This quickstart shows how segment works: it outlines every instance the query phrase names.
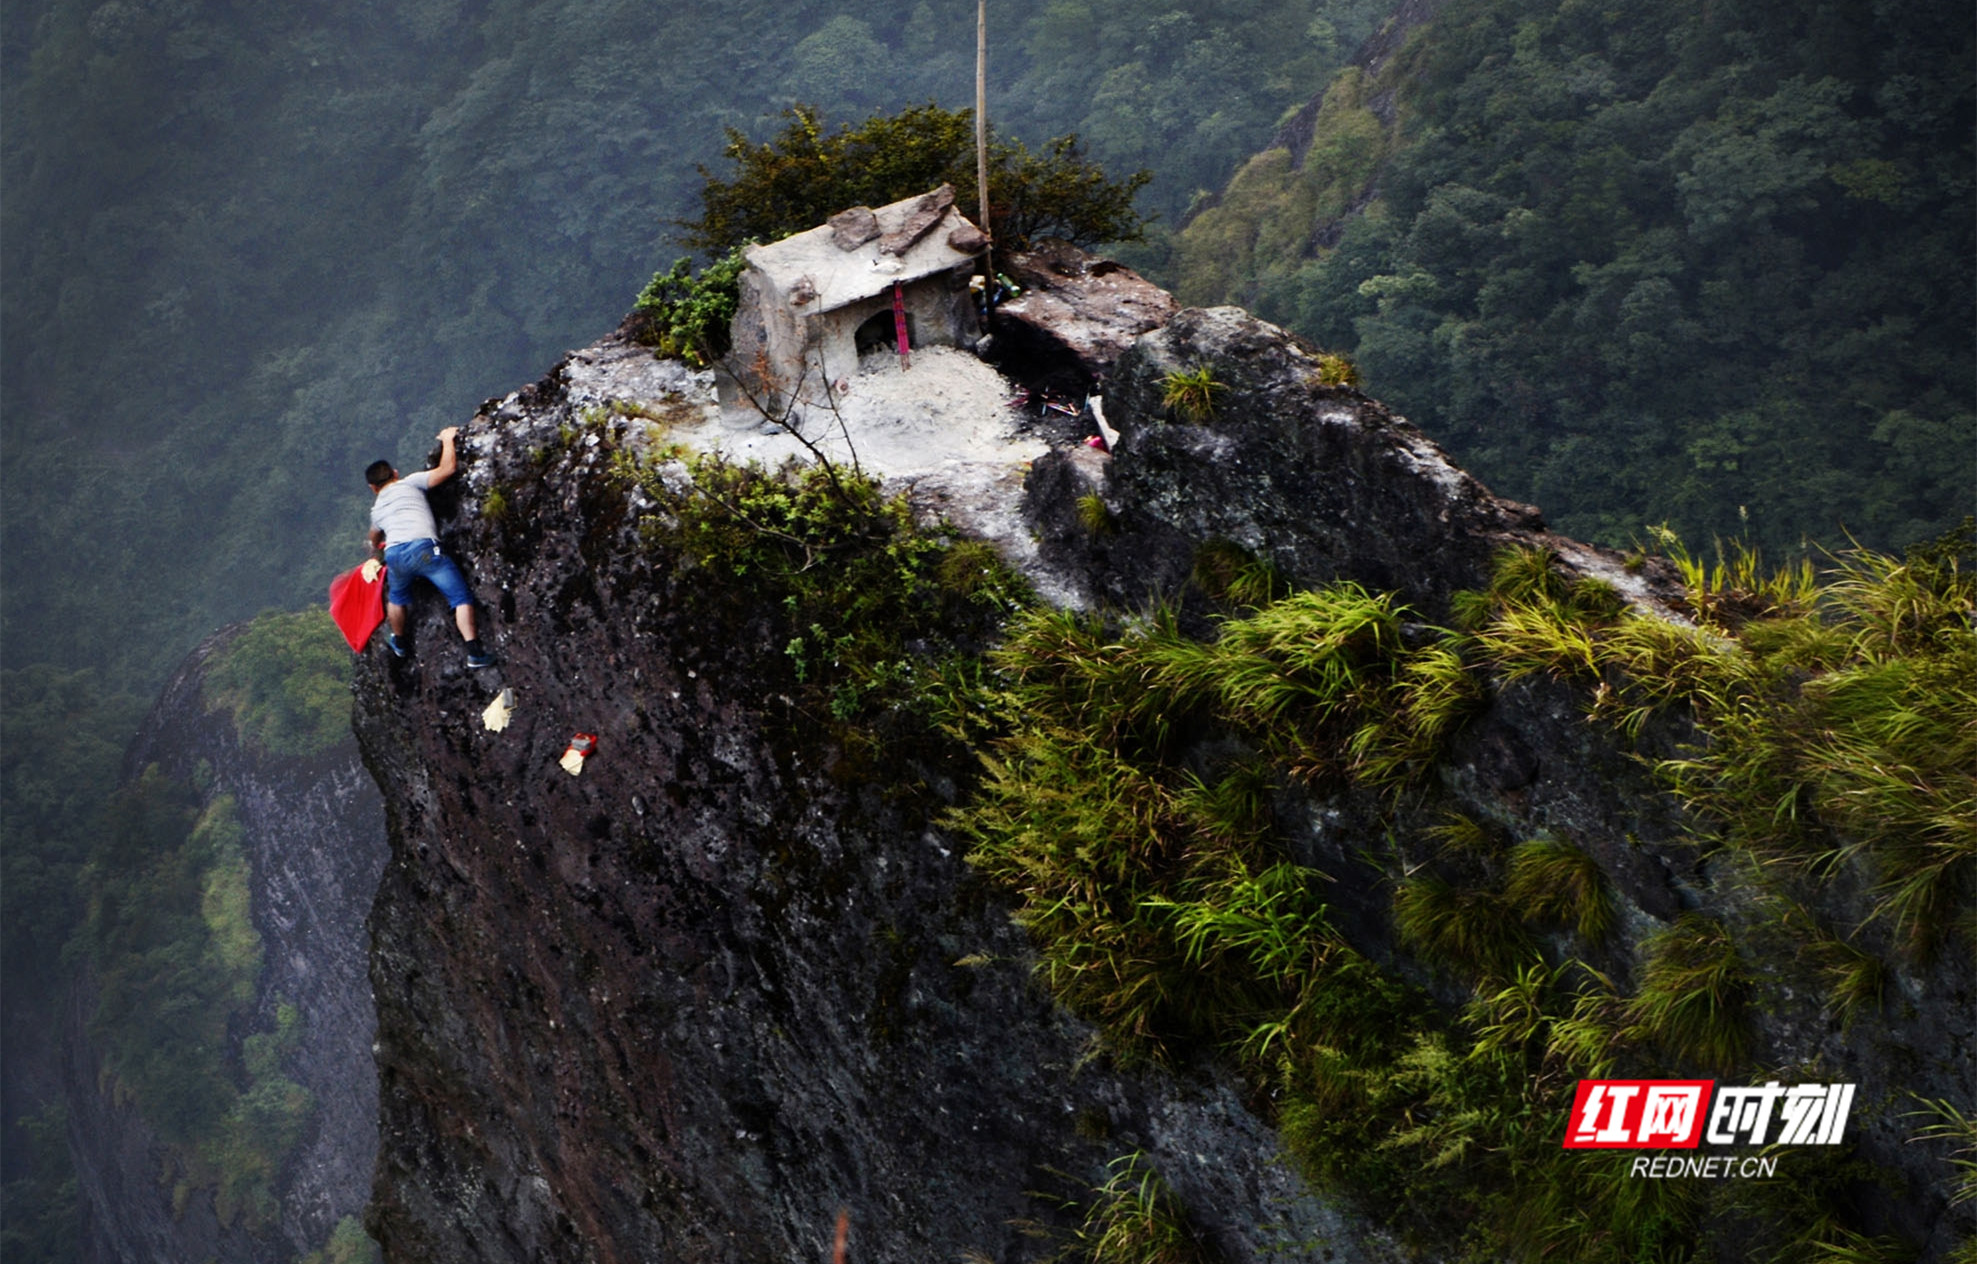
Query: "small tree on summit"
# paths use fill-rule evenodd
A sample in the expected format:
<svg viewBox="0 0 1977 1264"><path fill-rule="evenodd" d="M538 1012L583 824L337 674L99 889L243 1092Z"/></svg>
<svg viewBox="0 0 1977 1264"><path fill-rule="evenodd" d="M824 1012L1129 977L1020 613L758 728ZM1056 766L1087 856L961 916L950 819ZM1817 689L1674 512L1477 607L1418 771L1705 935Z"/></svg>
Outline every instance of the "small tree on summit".
<svg viewBox="0 0 1977 1264"><path fill-rule="evenodd" d="M957 189L975 188L973 111L948 111L932 103L828 130L818 107L799 104L782 112L789 124L777 135L759 146L731 127L724 155L735 164L735 175L725 180L703 166L702 216L678 222L688 246L721 254L749 240L772 241L816 226L847 207L885 205L949 182ZM1024 249L1035 239L1051 235L1084 246L1141 239L1145 222L1131 203L1152 174L1144 169L1116 182L1086 158L1075 134L1050 140L1039 153L1018 142L992 140L989 155L990 232L999 249Z"/></svg>

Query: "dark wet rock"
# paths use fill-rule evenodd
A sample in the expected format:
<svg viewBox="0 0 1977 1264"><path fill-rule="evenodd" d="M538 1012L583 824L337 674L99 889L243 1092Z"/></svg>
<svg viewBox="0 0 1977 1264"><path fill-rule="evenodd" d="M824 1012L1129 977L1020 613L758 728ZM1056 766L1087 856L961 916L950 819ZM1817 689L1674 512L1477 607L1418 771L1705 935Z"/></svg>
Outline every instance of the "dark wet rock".
<svg viewBox="0 0 1977 1264"><path fill-rule="evenodd" d="M1030 251L998 259L998 267L1021 287L1022 293L994 309L991 332L1005 347L997 354L1035 365L1024 376L1041 377L1052 371L1069 379L1058 388L1077 395L1094 390L1135 340L1169 321L1179 308L1170 294L1117 262L1092 255L1066 242L1045 240Z"/></svg>
<svg viewBox="0 0 1977 1264"><path fill-rule="evenodd" d="M678 571L650 548L641 529L660 509L609 476L614 451L653 445L664 433L599 403L634 396L598 375L638 359L616 344L584 352L469 425L459 508L442 522L452 553L468 562L500 670L466 673L444 611L418 608L419 657L402 664L373 649L358 679L358 740L387 801L392 853L372 919L383 1129L371 1225L395 1260L825 1259L837 1208L849 1208L858 1260L1031 1259L1014 1221L1065 1222L1045 1193L1078 1194L1120 1153L1145 1150L1230 1260L1403 1258L1404 1252L1298 1182L1239 1086L1211 1067L1136 1074L1086 1060L1088 1031L1034 989L1004 895L974 878L939 817L975 773L971 756L931 749L843 750L792 703L774 614L744 578ZM1214 626L1189 576L1201 545L1231 540L1303 586L1343 579L1400 593L1418 642L1506 544L1550 547L1567 574L1605 578L1640 610L1679 619L1673 574L1547 532L1534 508L1495 497L1402 418L1356 391L1320 384L1316 358L1285 332L1231 308L1181 312L1112 361L1105 411L1122 438L1111 457L1074 443L1035 462L1024 496L1048 590L1129 611L1164 595L1204 634ZM1391 942L1392 877L1367 859L1387 831L1411 863L1430 860L1426 829L1455 809L1512 842L1551 834L1591 854L1617 892L1619 932L1583 955L1624 986L1636 975L1642 943L1685 910L1746 912L1639 757L1672 754L1694 737L1675 719L1650 725L1634 747L1586 720L1583 689L1540 675L1493 685L1417 805L1337 785L1286 785L1271 806L1292 856L1328 875L1331 916L1354 944L1455 1007L1468 995ZM1878 1022L1843 1029L1808 992L1763 1015L1753 1062L1967 1101L1974 1016L1967 962L1901 972ZM1919 1238L1947 1232L1929 1158L1886 1104L1859 1119L1861 1152L1895 1174L1886 1223ZM1181 417L1164 401L1168 374L1204 368L1220 383L1211 416ZM555 764L574 731L599 733L598 752L575 778ZM503 685L518 695L511 727L491 734L479 713ZM496 485L508 501L497 521L476 508Z"/></svg>
<svg viewBox="0 0 1977 1264"><path fill-rule="evenodd" d="M656 507L606 477L612 449L641 444L645 422L616 415L574 443L558 441L586 404L567 392L591 368L511 398L467 428L464 508L447 526L449 551L468 562L500 669L466 674L442 610L418 607L417 657L401 664L374 648L359 672L357 734L387 800L393 851L372 919L383 1133L371 1226L394 1260L641 1260L746 1261L825 1258L838 1207L850 1209L855 1258L876 1261L1030 1258L1036 1249L1018 1222L1067 1225L1056 1196L1087 1196L1113 1157L1144 1149L1231 1261L1261 1260L1293 1244L1327 1240L1342 1261L1388 1259L1384 1238L1304 1187L1238 1085L1216 1072L1127 1072L1088 1060L1090 1032L1036 989L1005 897L975 877L938 815L976 772L973 754L910 749L861 754L834 747L788 699L788 659L766 631L775 615L745 583L726 587L715 619L691 595L728 580L666 567L640 538ZM555 762L575 730L600 734L597 752L574 778ZM480 712L503 686L517 694L510 727L489 733ZM500 483L511 499L499 522L474 515L474 494Z"/></svg>
<svg viewBox="0 0 1977 1264"><path fill-rule="evenodd" d="M1621 557L1544 531L1536 508L1494 496L1413 425L1355 389L1321 385L1318 360L1285 331L1233 307L1184 310L1117 361L1103 398L1107 419L1121 436L1108 467L1105 496L1122 521L1113 538L1095 540L1075 528L1073 506L1048 493L1033 496L1039 531L1061 547L1044 555L1088 579L1095 596L1130 608L1155 592L1178 592L1185 586L1202 542L1225 539L1270 562L1300 587L1348 578L1376 590L1393 590L1428 618L1441 619L1453 591L1485 586L1491 558L1506 545L1545 546L1560 554L1568 570L1605 579L1644 608L1670 612L1677 593L1672 571L1662 565L1630 571ZM1194 418L1165 403L1167 376L1206 367L1216 380L1210 414ZM1055 466L1075 458L1062 452L1038 462L1033 480L1060 479Z"/></svg>

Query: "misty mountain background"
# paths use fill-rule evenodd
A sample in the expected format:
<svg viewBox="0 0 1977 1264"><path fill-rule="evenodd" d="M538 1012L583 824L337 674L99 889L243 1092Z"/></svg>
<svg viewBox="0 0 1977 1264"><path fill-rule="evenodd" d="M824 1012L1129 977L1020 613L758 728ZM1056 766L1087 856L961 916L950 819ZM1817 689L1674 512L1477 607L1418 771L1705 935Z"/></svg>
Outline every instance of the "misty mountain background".
<svg viewBox="0 0 1977 1264"><path fill-rule="evenodd" d="M671 221L694 210L700 164L717 165L727 126L764 136L779 108L804 99L847 121L922 100L972 106L975 8L969 4L438 3L346 6L58 0L10 4L5 15L5 640L8 662L97 667L117 682L149 687L205 630L265 608L318 601L330 575L360 559L365 495L355 472L380 453L411 462L440 427L463 420L484 397L514 389L613 325L646 279L677 256ZM1382 16L1379 3L1050 4L993 4L990 113L1000 131L1032 141L1079 130L1101 162L1157 171L1144 205L1172 225L1197 191L1217 187ZM1113 101L1092 86L1120 66L1161 99Z"/></svg>
<svg viewBox="0 0 1977 1264"><path fill-rule="evenodd" d="M697 211L698 165L718 166L727 127L761 139L798 100L845 121L924 101L973 106L976 14L972 2L640 4L630 0L247 4L218 0L21 0L0 10L0 669L0 921L4 930L3 1249L8 1259L65 1259L76 1244L66 1125L47 1072L75 962L115 972L78 934L92 900L137 880L131 847L175 855L181 841L133 841L120 826L143 793L116 794L125 747L161 681L202 636L233 620L321 603L329 578L365 556L363 466L381 455L416 466L435 434L615 326L645 282L681 254L673 221ZM1142 205L1170 227L1339 66L1385 12L1379 0L1146 3L993 2L988 109L999 133L1033 143L1076 130L1115 168L1156 168ZM204 930L195 915L153 950L197 962ZM265 629L294 642L296 623Z"/></svg>
<svg viewBox="0 0 1977 1264"><path fill-rule="evenodd" d="M973 105L974 3L638 3L627 0L423 0L248 4L223 0L14 0L0 10L0 890L8 1063L55 1006L125 744L161 680L203 635L233 620L320 603L330 577L364 557L362 466L380 455L416 465L434 435L614 326L646 279L683 253L676 234L731 127L762 140L798 100L844 122L918 102ZM1537 499L1566 529L1623 546L1666 517L1695 542L1744 529L1772 550L1913 545L1956 524L1977 488L1977 356L1973 356L1973 42L1969 6L1949 0L1725 0L1601 11L1573 0L1456 0L1377 71L1340 70L1394 7L1385 0L990 0L989 113L998 132L1033 145L1071 131L1115 174L1152 169L1141 203L1155 228L1121 256L1192 303L1240 301L1359 362L1368 392L1395 403L1504 494ZM9 1076L5 1111L8 1251L59 1259L60 1121ZM1294 159L1270 139L1328 84L1333 88Z"/></svg>

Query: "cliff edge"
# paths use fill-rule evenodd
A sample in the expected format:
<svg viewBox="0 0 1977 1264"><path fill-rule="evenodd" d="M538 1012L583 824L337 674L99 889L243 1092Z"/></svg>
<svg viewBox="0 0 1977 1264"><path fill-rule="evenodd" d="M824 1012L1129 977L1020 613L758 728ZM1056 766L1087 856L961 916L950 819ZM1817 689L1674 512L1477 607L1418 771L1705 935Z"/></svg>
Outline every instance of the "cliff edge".
<svg viewBox="0 0 1977 1264"><path fill-rule="evenodd" d="M858 1260L1034 1259L1075 1233L1092 1193L1122 1161L1157 1169L1201 1242L1227 1259L1402 1259L1416 1252L1347 1206L1315 1194L1280 1155L1268 1101L1214 1063L1125 1068L1096 1052L1089 1028L1037 990L1008 896L971 871L948 815L980 774L979 750L881 717L854 731L860 695L814 691L831 638L764 574L708 565L692 531L762 533L742 487L695 463L695 450L780 458L793 435L721 426L706 383L646 353L620 331L477 415L463 432L463 487L441 507L448 547L468 569L500 667L469 674L441 610L421 604L409 661L372 648L357 676L356 733L385 799L392 853L371 919L383 1126L370 1228L393 1260L751 1260L825 1257L842 1208ZM1401 595L1420 619L1445 619L1457 590L1484 588L1504 547L1541 546L1568 577L1596 578L1629 607L1681 623L1674 573L1548 534L1536 509L1495 498L1410 425L1352 389L1323 384L1316 357L1281 330L1228 308L1182 311L1111 367L1102 409L1120 437L1109 456L1041 413L953 415L955 459L899 470L855 419L795 445L885 478L924 521L963 498L982 537L1062 604L1130 611L1164 595L1192 627L1213 617L1189 582L1206 546L1235 546L1297 587L1347 579ZM1449 802L1505 829L1577 839L1615 888L1622 934L1594 961L1624 983L1650 934L1714 898L1710 866L1631 751L1588 725L1571 687L1539 674L1500 688L1452 742L1440 778ZM1366 954L1458 1006L1463 999L1395 944L1386 919L1392 884L1364 858L1393 810L1371 791L1292 785L1273 808L1294 858L1333 877L1334 919ZM1969 1038L1968 981L1952 963L1910 985L1941 1003L1894 1015L1872 1040L1822 1019L1816 1000L1769 1020L1759 1051L1768 1065L1814 1059L1884 1081L1889 1048L1952 1048ZM1878 1115L1862 1143L1907 1186L1880 1220L1921 1240L1950 1232L1927 1166ZM1937 1095L1968 1092L1967 1058L1911 1068L1908 1087ZM1212 407L1189 419L1169 397L1173 375L1205 368L1217 384ZM891 678L926 679L935 651L909 637ZM596 750L572 776L558 762L576 734L596 734ZM512 690L513 718L495 730L482 711ZM1673 723L1643 739L1672 750L1685 734ZM1003 446L965 455L984 434Z"/></svg>

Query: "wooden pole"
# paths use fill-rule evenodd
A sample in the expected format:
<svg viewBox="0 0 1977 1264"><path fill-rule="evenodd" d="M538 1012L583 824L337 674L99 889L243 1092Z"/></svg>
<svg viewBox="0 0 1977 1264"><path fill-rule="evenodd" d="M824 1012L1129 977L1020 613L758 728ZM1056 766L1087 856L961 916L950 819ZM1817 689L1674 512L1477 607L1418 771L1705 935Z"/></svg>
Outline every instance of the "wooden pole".
<svg viewBox="0 0 1977 1264"><path fill-rule="evenodd" d="M987 147L986 140L986 0L978 0L976 100L978 191L978 208L979 226L985 234L992 234L989 220ZM992 293L995 276L992 257L993 246L992 239L985 253L985 261L988 267L988 285Z"/></svg>

